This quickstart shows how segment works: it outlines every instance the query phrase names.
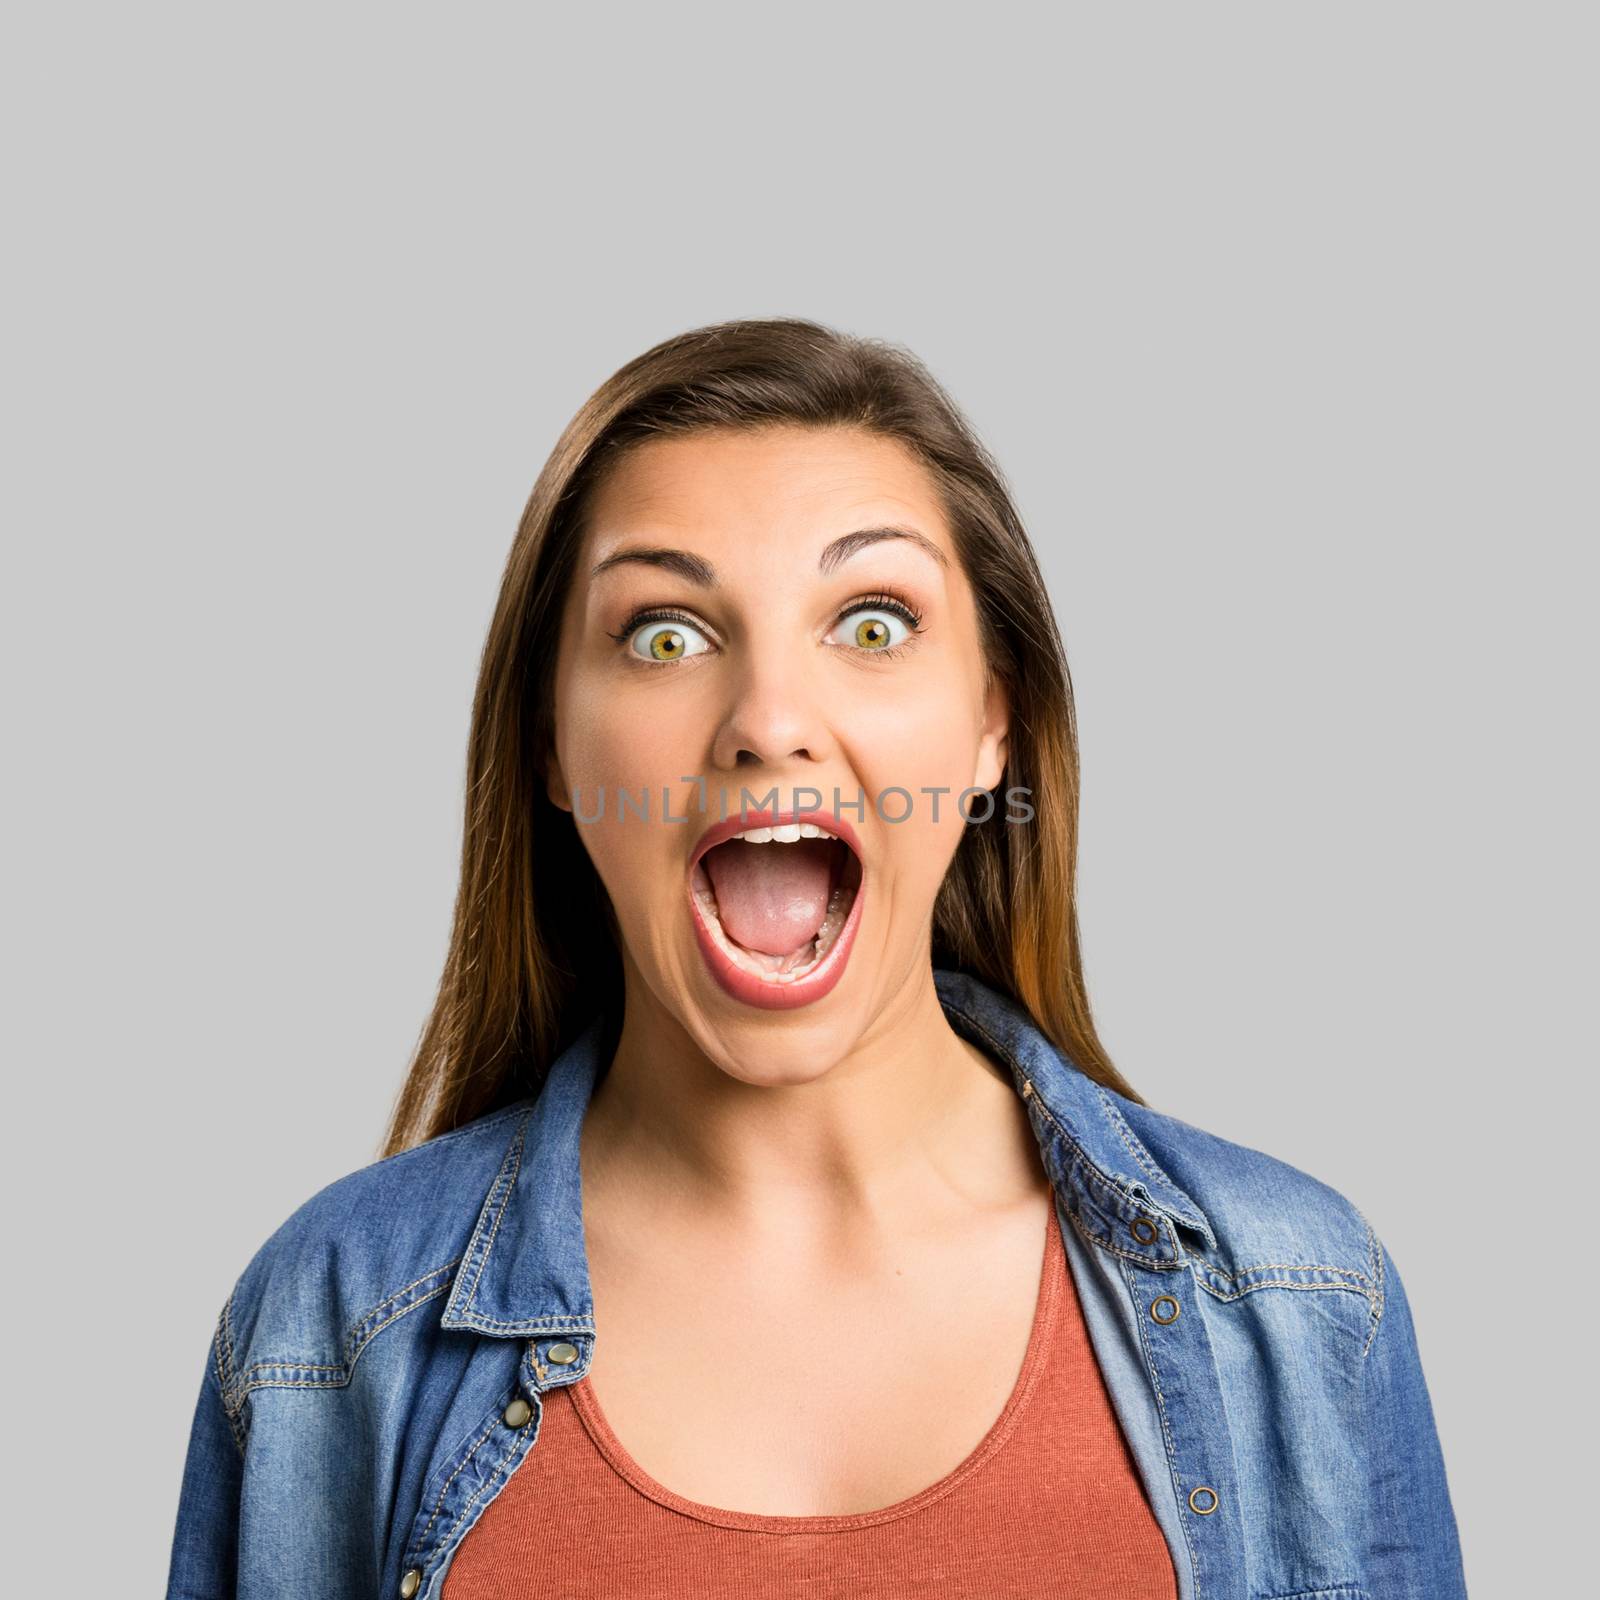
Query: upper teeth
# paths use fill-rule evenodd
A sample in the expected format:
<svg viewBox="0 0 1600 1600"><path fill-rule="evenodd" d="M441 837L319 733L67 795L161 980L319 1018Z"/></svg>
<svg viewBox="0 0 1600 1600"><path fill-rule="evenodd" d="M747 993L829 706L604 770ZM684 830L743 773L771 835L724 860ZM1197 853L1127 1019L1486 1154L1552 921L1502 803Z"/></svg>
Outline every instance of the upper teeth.
<svg viewBox="0 0 1600 1600"><path fill-rule="evenodd" d="M750 829L732 836L753 843L782 842L796 842L801 838L838 837L815 824L806 822Z"/></svg>

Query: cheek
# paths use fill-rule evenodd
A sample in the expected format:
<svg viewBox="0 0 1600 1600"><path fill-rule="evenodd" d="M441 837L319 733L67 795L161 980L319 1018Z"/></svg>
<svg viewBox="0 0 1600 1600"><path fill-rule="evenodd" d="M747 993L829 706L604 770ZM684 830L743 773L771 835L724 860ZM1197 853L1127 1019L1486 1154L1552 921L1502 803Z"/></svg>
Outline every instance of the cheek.
<svg viewBox="0 0 1600 1600"><path fill-rule="evenodd" d="M619 789L656 791L652 814L659 810L661 785L677 788L679 775L696 769L683 763L694 760L692 730L680 709L669 702L669 697L638 697L618 690L601 679L593 683L573 682L560 722L563 732L561 762L569 785L581 784L591 793L603 787L609 802Z"/></svg>
<svg viewBox="0 0 1600 1600"><path fill-rule="evenodd" d="M867 792L869 822L886 844L897 878L923 887L931 900L959 844L966 825L959 807L963 790L973 784L978 738L963 707L962 691L955 685L923 715L918 707L901 704L896 716L866 733L858 747L863 750L862 783ZM988 803L982 795L967 795L965 803L981 821Z"/></svg>
<svg viewBox="0 0 1600 1600"><path fill-rule="evenodd" d="M625 696L575 685L562 717L561 763L580 837L625 926L636 919L642 906L666 881L660 869L663 858L675 858L685 850L685 822L662 820L690 816L696 790L679 782L680 775L699 770L691 736L665 707L647 713Z"/></svg>

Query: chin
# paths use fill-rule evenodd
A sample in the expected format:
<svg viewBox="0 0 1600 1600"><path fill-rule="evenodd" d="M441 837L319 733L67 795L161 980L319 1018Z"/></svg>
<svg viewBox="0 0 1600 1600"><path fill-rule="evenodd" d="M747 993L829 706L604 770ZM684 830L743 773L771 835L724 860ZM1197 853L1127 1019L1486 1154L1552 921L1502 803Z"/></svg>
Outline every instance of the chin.
<svg viewBox="0 0 1600 1600"><path fill-rule="evenodd" d="M784 1087L804 1085L821 1079L848 1053L851 1040L829 1028L809 1027L793 1031L770 1024L711 1030L711 1036L702 1040L702 1048L715 1066L727 1076L747 1084L762 1087Z"/></svg>

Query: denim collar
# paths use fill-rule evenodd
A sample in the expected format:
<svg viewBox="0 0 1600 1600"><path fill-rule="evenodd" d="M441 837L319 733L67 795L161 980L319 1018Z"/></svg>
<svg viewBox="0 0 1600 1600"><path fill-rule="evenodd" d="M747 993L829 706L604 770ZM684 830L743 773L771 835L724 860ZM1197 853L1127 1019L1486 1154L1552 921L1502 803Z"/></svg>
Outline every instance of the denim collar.
<svg viewBox="0 0 1600 1600"><path fill-rule="evenodd" d="M569 1383L587 1371L595 1327L581 1208L579 1132L602 1067L602 1019L597 1018L554 1060L538 1093L527 1102L459 1266L441 1326L532 1340L532 1365L541 1383ZM1164 1173L1132 1129L1121 1108L1129 1104L1093 1081L1051 1044L1021 1005L968 973L935 968L935 989L951 1027L1007 1068L1026 1105L1052 1187L1082 1233L1105 1248L1150 1266L1179 1266L1186 1258L1183 1229L1215 1246L1211 1225L1194 1201ZM540 1358L553 1347L558 1353L555 1366Z"/></svg>

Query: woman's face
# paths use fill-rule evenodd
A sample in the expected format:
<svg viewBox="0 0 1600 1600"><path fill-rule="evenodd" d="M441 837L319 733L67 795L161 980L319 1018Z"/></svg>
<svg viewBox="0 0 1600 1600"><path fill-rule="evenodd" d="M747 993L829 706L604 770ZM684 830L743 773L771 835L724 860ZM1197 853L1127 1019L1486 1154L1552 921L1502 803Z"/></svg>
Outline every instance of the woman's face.
<svg viewBox="0 0 1600 1600"><path fill-rule="evenodd" d="M997 787L1005 764L1005 705L998 687L986 695L976 608L930 473L904 445L857 429L784 426L656 439L632 448L596 487L563 623L556 674L550 798L569 811L612 902L623 939L628 1014L673 1017L713 1062L750 1082L804 1082L847 1054L876 1020L927 983L933 902L971 811L981 820L989 801L964 791ZM747 840L726 835L797 818L799 839Z"/></svg>

